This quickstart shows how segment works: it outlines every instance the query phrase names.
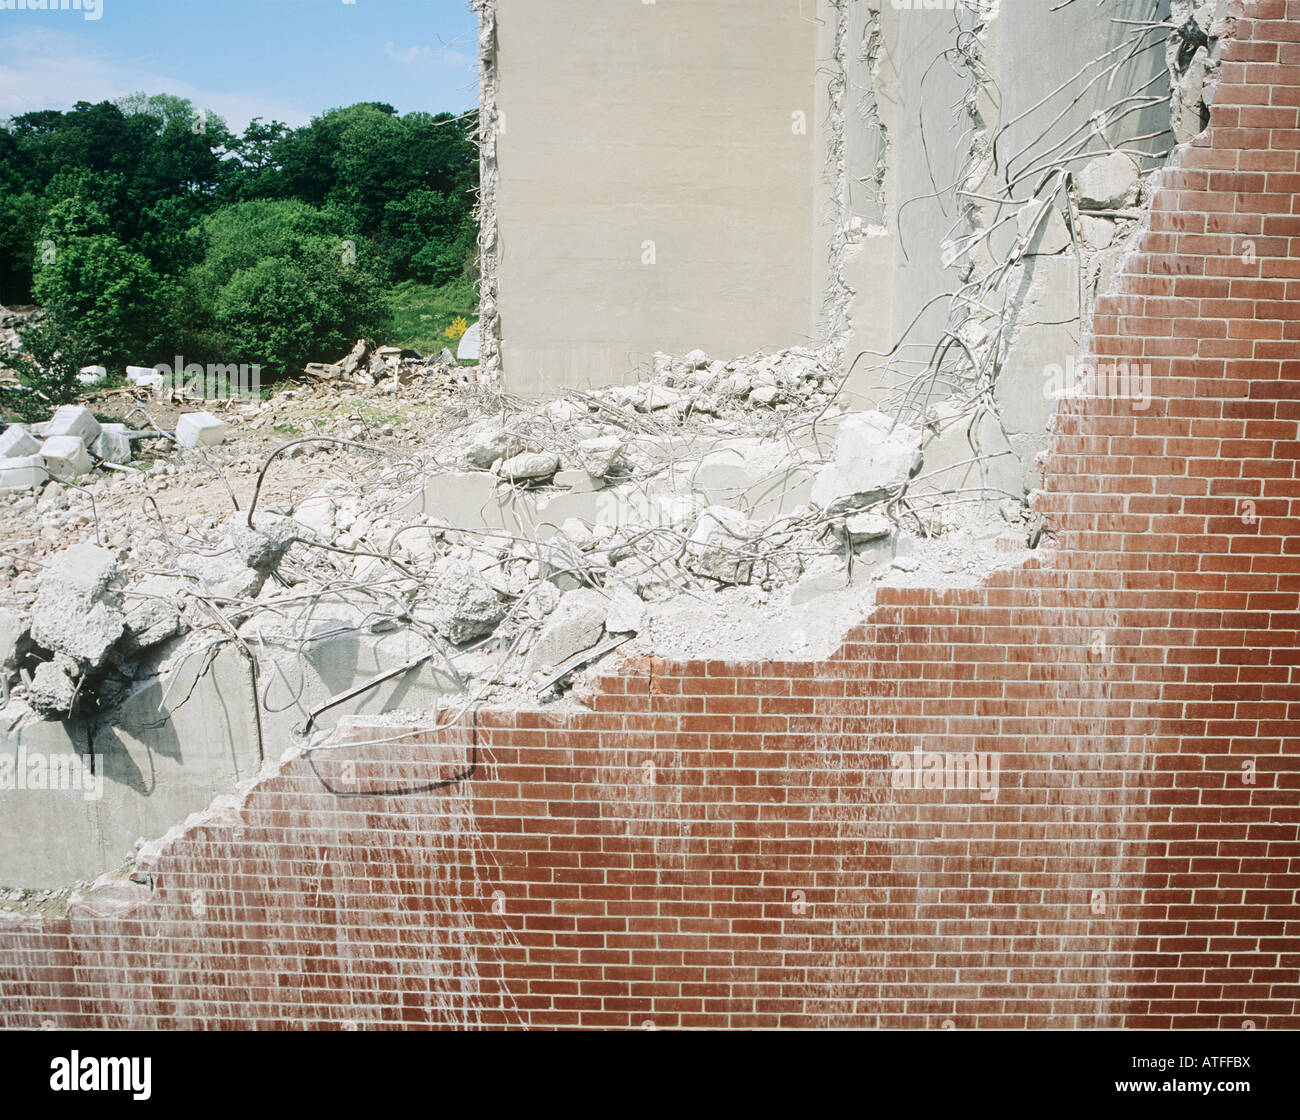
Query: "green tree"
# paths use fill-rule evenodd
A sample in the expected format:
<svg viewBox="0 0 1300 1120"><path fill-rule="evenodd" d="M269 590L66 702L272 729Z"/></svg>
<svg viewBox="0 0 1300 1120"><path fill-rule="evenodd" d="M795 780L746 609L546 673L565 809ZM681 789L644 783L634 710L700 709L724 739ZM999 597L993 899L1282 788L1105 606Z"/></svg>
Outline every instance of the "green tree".
<svg viewBox="0 0 1300 1120"><path fill-rule="evenodd" d="M260 364L272 377L300 372L308 362L335 358L358 337L378 335L388 320L388 308L381 281L375 274L368 247L349 238L348 220L333 210L319 210L298 201L256 201L229 206L206 219L203 225L204 259L188 273L181 300L189 325L186 354L199 360Z"/></svg>
<svg viewBox="0 0 1300 1120"><path fill-rule="evenodd" d="M146 257L129 249L109 230L107 218L93 202L75 198L55 206L40 233L43 246L38 256L33 291L37 301L46 309L54 326L77 340L77 348L110 368L143 361L155 351L165 323L163 286Z"/></svg>
<svg viewBox="0 0 1300 1120"><path fill-rule="evenodd" d="M418 190L386 204L380 242L385 253L390 274L399 280L414 279L440 286L463 273L467 257L474 252L477 227L458 199L437 191Z"/></svg>
<svg viewBox="0 0 1300 1120"><path fill-rule="evenodd" d="M49 406L74 400L81 386L76 377L82 367L92 363L93 352L71 327L48 315L19 329L24 351L14 357L0 356L0 368L10 368L17 376L21 386L34 392L6 392L0 403L23 419L33 421L49 417Z"/></svg>

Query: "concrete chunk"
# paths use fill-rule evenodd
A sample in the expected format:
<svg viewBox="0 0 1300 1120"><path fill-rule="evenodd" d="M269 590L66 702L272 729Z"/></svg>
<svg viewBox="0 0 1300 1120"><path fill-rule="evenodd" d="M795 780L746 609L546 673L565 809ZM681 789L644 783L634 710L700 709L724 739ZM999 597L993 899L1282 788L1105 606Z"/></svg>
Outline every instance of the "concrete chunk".
<svg viewBox="0 0 1300 1120"><path fill-rule="evenodd" d="M887 538L893 534L894 527L890 520L881 513L871 512L863 512L846 518L845 527L853 546Z"/></svg>
<svg viewBox="0 0 1300 1120"><path fill-rule="evenodd" d="M132 589L136 594L128 597L121 648L127 655L134 656L156 646L180 633L184 628L180 612L174 601L175 595L174 588L180 586L179 582L165 577L152 577L135 585Z"/></svg>
<svg viewBox="0 0 1300 1120"><path fill-rule="evenodd" d="M1131 157L1122 152L1115 152L1107 156L1090 161L1078 176L1079 205L1084 210L1104 210L1121 209L1134 205L1138 196L1139 182L1138 169Z"/></svg>
<svg viewBox="0 0 1300 1120"><path fill-rule="evenodd" d="M624 454L624 442L615 435L610 435L581 441L578 446L579 457L583 468L592 476L598 478L606 477L622 462Z"/></svg>
<svg viewBox="0 0 1300 1120"><path fill-rule="evenodd" d="M38 454L40 450L40 442L33 438L24 426L15 424L7 428L0 436L0 459L13 458L19 458Z"/></svg>
<svg viewBox="0 0 1300 1120"><path fill-rule="evenodd" d="M114 586L118 575L115 556L110 552L92 544L73 545L57 555L40 577L37 598L32 608L31 638L39 646L52 652L66 655L87 670L97 669L102 664L123 632L124 620Z"/></svg>
<svg viewBox="0 0 1300 1120"><path fill-rule="evenodd" d="M50 477L62 482L70 482L92 470L92 464L86 449L86 445L81 438L69 435L56 435L46 439L41 448L40 456L44 461Z"/></svg>
<svg viewBox="0 0 1300 1120"><path fill-rule="evenodd" d="M65 405L57 408L45 430L46 437L75 437L86 445L93 443L100 431L100 424L89 410L83 407L74 405Z"/></svg>
<svg viewBox="0 0 1300 1120"><path fill-rule="evenodd" d="M901 424L895 426L891 418L879 411L850 415L841 424L834 447L832 462L823 468L812 486L811 501L831 514L864 507L895 493L919 470L922 462L919 433Z"/></svg>
<svg viewBox="0 0 1300 1120"><path fill-rule="evenodd" d="M228 425L208 411L183 414L177 419L176 440L183 446L191 449L202 446L216 446L224 442Z"/></svg>
<svg viewBox="0 0 1300 1120"><path fill-rule="evenodd" d="M559 457L553 453L525 453L517 455L503 462L498 471L502 478L514 482L540 481L553 477L559 468Z"/></svg>
<svg viewBox="0 0 1300 1120"><path fill-rule="evenodd" d="M93 598L105 594L110 588L118 574L116 558L107 550L91 544L77 544L59 552L44 570L38 582L41 593L50 592L68 593L87 598Z"/></svg>
<svg viewBox="0 0 1300 1120"><path fill-rule="evenodd" d="M166 383L164 375L154 368L148 367L127 366L126 371L126 376L129 383L138 388L147 389L156 395Z"/></svg>
<svg viewBox="0 0 1300 1120"><path fill-rule="evenodd" d="M215 557L199 556L191 553L180 556L177 561L177 566L180 571L196 580L207 595L220 599L238 600L255 598L268 577L245 563L236 554L228 553Z"/></svg>
<svg viewBox="0 0 1300 1120"><path fill-rule="evenodd" d="M555 668L576 654L593 647L602 637L609 604L601 593L588 589L577 589L564 594L555 610L548 617L529 652L525 667L526 673Z"/></svg>
<svg viewBox="0 0 1300 1120"><path fill-rule="evenodd" d="M337 507L333 499L326 494L315 494L305 499L294 507L293 518L297 523L306 527L323 540L332 541L335 535Z"/></svg>
<svg viewBox="0 0 1300 1120"><path fill-rule="evenodd" d="M612 590L605 626L609 634L639 633L645 627L646 611L645 604L631 588L620 584Z"/></svg>
<svg viewBox="0 0 1300 1120"><path fill-rule="evenodd" d="M57 659L39 664L33 674L27 700L34 712L46 719L61 719L71 712L78 693L78 682L75 676L75 667L66 658Z"/></svg>
<svg viewBox="0 0 1300 1120"><path fill-rule="evenodd" d="M510 458L524 450L524 442L504 429L498 428L479 434L464 455L467 465L486 470L491 468L497 461Z"/></svg>
<svg viewBox="0 0 1300 1120"><path fill-rule="evenodd" d="M0 491L34 489L43 485L51 478L44 459L39 454L14 458L0 458Z"/></svg>
<svg viewBox="0 0 1300 1120"><path fill-rule="evenodd" d="M271 573L278 565L288 549L302 534L295 520L276 514L259 512L253 516L254 528L249 528L247 514L237 513L229 516L223 524L224 534L243 564L264 575Z"/></svg>
<svg viewBox="0 0 1300 1120"><path fill-rule="evenodd" d="M100 433L91 447L92 455L103 461L121 465L129 462L132 455L132 448L127 426L119 423L107 423L102 425Z"/></svg>
<svg viewBox="0 0 1300 1120"><path fill-rule="evenodd" d="M695 526L688 549L693 568L699 573L726 583L738 584L748 583L752 576L753 561L748 554L750 543L758 531L758 527L749 522L741 512L726 507L714 506L705 510Z"/></svg>
<svg viewBox="0 0 1300 1120"><path fill-rule="evenodd" d="M440 561L432 566L429 598L416 605L415 614L418 619L428 621L440 635L453 644L458 645L491 632L504 616L504 609L498 597L478 570L468 561L448 558Z"/></svg>
<svg viewBox="0 0 1300 1120"><path fill-rule="evenodd" d="M0 674L16 666L19 658L28 641L31 622L30 616L23 612L10 608L0 608Z"/></svg>

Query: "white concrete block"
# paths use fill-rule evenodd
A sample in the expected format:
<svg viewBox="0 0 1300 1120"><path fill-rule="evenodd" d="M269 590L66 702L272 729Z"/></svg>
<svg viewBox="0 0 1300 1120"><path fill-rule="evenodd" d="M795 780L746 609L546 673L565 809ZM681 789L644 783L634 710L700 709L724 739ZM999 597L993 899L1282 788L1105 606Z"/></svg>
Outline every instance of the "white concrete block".
<svg viewBox="0 0 1300 1120"><path fill-rule="evenodd" d="M0 491L13 490L33 489L42 485L49 480L49 475L44 459L39 455L0 458Z"/></svg>
<svg viewBox="0 0 1300 1120"><path fill-rule="evenodd" d="M228 425L209 412L196 412L181 415L177 421L176 436L178 443L188 448L219 445L224 441Z"/></svg>
<svg viewBox="0 0 1300 1120"><path fill-rule="evenodd" d="M46 467L51 477L59 481L70 482L92 470L92 465L84 442L76 436L68 435L56 435L47 438L41 448L40 456L44 459Z"/></svg>
<svg viewBox="0 0 1300 1120"><path fill-rule="evenodd" d="M832 514L865 507L893 494L921 467L920 433L894 421L883 413L873 411L853 414L845 418L839 429L833 451L833 460L821 470L811 490L811 502Z"/></svg>
<svg viewBox="0 0 1300 1120"><path fill-rule="evenodd" d="M93 366L82 367L78 374L78 381L84 385L93 385L106 379L107 377L107 370L105 366L91 365Z"/></svg>
<svg viewBox="0 0 1300 1120"><path fill-rule="evenodd" d="M1129 155L1118 151L1088 162L1077 176L1080 208L1087 210L1120 209L1131 206L1136 202L1139 194L1139 175L1137 166Z"/></svg>
<svg viewBox="0 0 1300 1120"><path fill-rule="evenodd" d="M22 425L12 425L0 434L0 459L16 458L38 454L40 449L40 443Z"/></svg>
<svg viewBox="0 0 1300 1120"><path fill-rule="evenodd" d="M164 376L157 370L151 367L127 366L126 371L126 376L129 383L136 388L148 391L156 397L162 394L166 384Z"/></svg>
<svg viewBox="0 0 1300 1120"><path fill-rule="evenodd" d="M99 459L114 464L126 464L131 460L132 449L126 425L118 423L106 423L101 426L101 431L91 448L92 454Z"/></svg>
<svg viewBox="0 0 1300 1120"><path fill-rule="evenodd" d="M91 412L84 407L73 405L63 405L56 410L45 432L47 439L53 437L75 437L85 445L91 445L100 433L100 425Z"/></svg>
<svg viewBox="0 0 1300 1120"><path fill-rule="evenodd" d="M481 344L481 328L478 322L469 327L461 339L458 347L457 358L463 360L479 360Z"/></svg>

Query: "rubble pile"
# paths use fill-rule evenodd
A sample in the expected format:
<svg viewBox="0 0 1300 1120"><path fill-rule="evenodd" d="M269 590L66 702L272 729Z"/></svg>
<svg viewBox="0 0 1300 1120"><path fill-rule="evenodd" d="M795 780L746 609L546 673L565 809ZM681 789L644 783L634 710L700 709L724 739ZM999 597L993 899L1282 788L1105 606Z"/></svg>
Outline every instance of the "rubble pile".
<svg viewBox="0 0 1300 1120"><path fill-rule="evenodd" d="M57 407L50 421L35 425L11 424L0 433L0 491L35 490L49 482L74 483L93 472L97 466L120 467L129 463L133 455L133 441L145 438L171 439L185 448L211 447L223 443L228 425L209 412L187 412L180 417L174 434L155 429L141 431L128 428L125 423L101 423L89 409L75 404Z"/></svg>
<svg viewBox="0 0 1300 1120"><path fill-rule="evenodd" d="M685 609L727 621L727 610L777 616L852 592L860 602L880 579L904 578L925 564L977 576L1029 543L1029 515L1018 500L949 505L924 486L923 433L876 411L847 413L837 402L838 382L815 352L799 348L722 363L696 352L677 359L656 355L653 375L637 383L568 394L546 402L518 401L460 374L441 377L442 399L428 399L426 364L399 351L357 348L333 376L280 396L316 402L319 422L297 421L310 430L281 433L265 425L285 407L280 400L232 404L220 419L187 412L176 421L175 440L210 451L201 464L156 462L145 472L93 483L81 492L54 483L8 507L38 539L66 538L68 521L95 541L58 552L37 574L0 553L0 675L7 695L48 719L111 704L135 678L165 674L220 645L233 645L258 660L262 677L292 677L294 659L315 656L331 642L401 639L401 657L438 675L465 700L561 697L580 669L620 646L672 632ZM353 423L335 403L342 394L378 394L388 382L421 401L404 420L381 425ZM50 439L72 439L84 455L105 449L104 430L84 409L71 408L51 419L37 455L50 462ZM170 485L181 502L201 491L206 508L170 521L158 514ZM29 452L38 434L11 428L16 449ZM239 446L245 438L266 440L258 456ZM376 379L373 386L344 390L358 375ZM948 544L960 540L958 567Z"/></svg>
<svg viewBox="0 0 1300 1120"><path fill-rule="evenodd" d="M36 592L28 612L11 607L0 608L0 684L6 695L18 683L29 707L45 718L63 718L76 709L83 696L92 706L111 703L133 675L128 662L180 633L183 627L179 606L149 592L147 579L129 587L113 553L93 545L77 544L61 552L36 580Z"/></svg>
<svg viewBox="0 0 1300 1120"><path fill-rule="evenodd" d="M321 380L368 388L387 381L393 386L407 386L415 379L434 373L443 373L457 369L457 361L450 349L444 348L436 357L426 359L417 350L392 346L372 347L365 339L357 341L348 355L336 362L327 364L317 363L309 364L304 371L306 376Z"/></svg>

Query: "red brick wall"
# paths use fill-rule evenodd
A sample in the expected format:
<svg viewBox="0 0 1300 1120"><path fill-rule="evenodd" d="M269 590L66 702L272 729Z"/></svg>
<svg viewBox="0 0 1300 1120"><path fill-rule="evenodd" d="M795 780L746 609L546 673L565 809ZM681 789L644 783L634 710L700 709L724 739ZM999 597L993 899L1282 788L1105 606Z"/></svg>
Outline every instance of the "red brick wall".
<svg viewBox="0 0 1300 1120"><path fill-rule="evenodd" d="M872 620L826 663L630 663L593 690L591 715L488 712L449 733L423 732L289 762L229 806L148 849L129 887L71 908L68 918L0 926L0 1026L577 1026L1300 1027L1297 928L1300 568L1296 510L1300 398L1300 0L1257 0L1228 46L1210 129L1166 175L1140 248L1096 316L1095 356L1152 364L1152 407L1090 399L1058 414L1041 503L1050 532L1036 560L961 592L884 591ZM996 754L1002 770L995 800L966 789L892 789L889 753L916 748Z"/></svg>

